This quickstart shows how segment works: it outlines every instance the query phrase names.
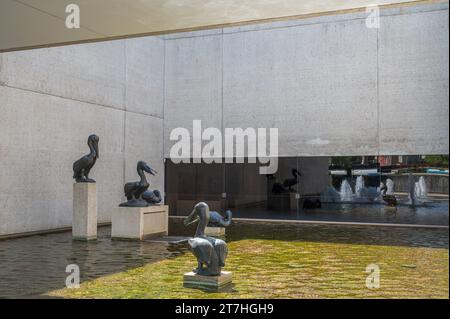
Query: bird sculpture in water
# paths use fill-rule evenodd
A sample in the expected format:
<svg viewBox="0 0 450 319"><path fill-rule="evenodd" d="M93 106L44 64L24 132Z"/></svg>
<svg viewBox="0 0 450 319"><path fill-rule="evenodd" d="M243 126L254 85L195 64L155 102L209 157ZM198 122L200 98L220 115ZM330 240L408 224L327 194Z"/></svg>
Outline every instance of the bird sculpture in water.
<svg viewBox="0 0 450 319"><path fill-rule="evenodd" d="M190 215L184 220L184 224L187 226L198 221L196 232L194 238L188 240L189 245L194 255L197 259L198 264L197 268L193 270L196 274L206 276L218 276L221 274L221 270L224 266L228 251L226 243L222 240L207 236L205 236L205 229L211 219L209 207L205 202L199 202L194 208Z"/></svg>
<svg viewBox="0 0 450 319"><path fill-rule="evenodd" d="M283 186L288 188L288 191L293 191L292 188L292 186L298 185L299 179L298 177L301 176L300 172L296 169L292 169L291 174L292 172L293 178L291 178L284 180L283 185Z"/></svg>
<svg viewBox="0 0 450 319"><path fill-rule="evenodd" d="M93 134L88 137L87 143L91 152L73 163L73 173L74 171L73 177L77 183L95 183L95 180L88 177L90 171L96 162L99 157L99 152L98 147L99 137Z"/></svg>
<svg viewBox="0 0 450 319"><path fill-rule="evenodd" d="M226 216L224 217L219 213L215 211L210 211L210 217L209 222L207 226L210 227L226 227L230 225L232 220L232 212L228 209L225 214Z"/></svg>
<svg viewBox="0 0 450 319"><path fill-rule="evenodd" d="M124 186L124 191L127 201L118 206L133 207L144 207L148 206L148 202L142 198L142 194L148 189L149 185L144 172L154 175L158 173L150 167L147 163L143 161L139 161L137 164L137 172L140 177L140 181L126 183Z"/></svg>
<svg viewBox="0 0 450 319"><path fill-rule="evenodd" d="M384 183L380 189L380 191L382 195L383 201L385 201L389 207L396 207L397 205L397 200L395 196L393 195L386 194L387 188L387 187Z"/></svg>

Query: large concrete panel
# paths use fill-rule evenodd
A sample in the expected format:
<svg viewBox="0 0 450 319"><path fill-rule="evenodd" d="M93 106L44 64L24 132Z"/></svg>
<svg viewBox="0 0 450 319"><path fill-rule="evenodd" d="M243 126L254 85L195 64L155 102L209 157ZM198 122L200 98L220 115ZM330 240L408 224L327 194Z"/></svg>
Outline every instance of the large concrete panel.
<svg viewBox="0 0 450 319"><path fill-rule="evenodd" d="M164 82L163 83L164 73L164 41L156 37L146 37L126 40L126 96L125 100L126 110L144 114L156 116L162 118L163 114Z"/></svg>
<svg viewBox="0 0 450 319"><path fill-rule="evenodd" d="M98 222L110 222L111 212L123 199L123 188L128 164L135 166L138 158L158 163L155 168L159 172L155 185L163 189L164 170L162 164L162 135L164 42L158 38L138 39L0 54L0 231L0 235L50 229L70 226L72 219L72 162L89 152L86 141L89 134L96 133L100 138L99 149L100 157L91 174L97 180L98 198Z"/></svg>
<svg viewBox="0 0 450 319"><path fill-rule="evenodd" d="M448 9L442 10L412 14L386 16L381 19L379 62L380 96L380 154L449 154L449 140L448 136L449 126L449 46Z"/></svg>
<svg viewBox="0 0 450 319"><path fill-rule="evenodd" d="M279 154L285 156L377 154L377 84L376 80L377 40L376 31L366 28L364 20L350 20L318 24L304 25L295 27L228 34L224 35L224 102L223 110L225 127L274 127L279 129Z"/></svg>
<svg viewBox="0 0 450 319"><path fill-rule="evenodd" d="M163 146L163 119L132 113L126 113L125 146L125 181L138 181L139 177L136 172L137 162L141 160L146 162L154 169L158 172L155 176L145 174L150 185L149 189L159 189L162 195L164 191L164 169ZM120 198L125 199L123 193Z"/></svg>
<svg viewBox="0 0 450 319"><path fill-rule="evenodd" d="M111 41L91 44L73 45L62 47L3 53L3 60L0 81L8 86L25 89L37 92L123 109L125 102L125 48L124 41Z"/></svg>
<svg viewBox="0 0 450 319"><path fill-rule="evenodd" d="M123 179L123 111L100 107L94 108L89 104L42 94L0 86L0 132L0 171L2 172L0 180L0 234L4 234L39 230L70 226L72 215L72 162L89 152L86 143L87 136L95 132L100 138L99 148L100 157L92 172L92 177L98 181L98 221L109 221L110 211L120 196Z"/></svg>
<svg viewBox="0 0 450 319"><path fill-rule="evenodd" d="M202 128L213 127L221 129L222 125L222 75L221 71L222 39L220 35L186 38L171 40L166 40L166 57L165 62L166 66L165 81L165 114L164 118L165 140L165 151L167 157L174 142L169 141L170 132L175 128L180 127L186 128L192 133L192 120L202 120Z"/></svg>
<svg viewBox="0 0 450 319"><path fill-rule="evenodd" d="M381 10L381 29L371 29L366 26L367 14L361 12L268 23L166 36L165 119L165 156L173 143L167 140L171 130L176 127L191 127L193 118L209 123L202 126L229 127L277 127L279 131L279 154L283 156L312 156L438 153L448 153L448 3L427 3L429 4Z"/></svg>

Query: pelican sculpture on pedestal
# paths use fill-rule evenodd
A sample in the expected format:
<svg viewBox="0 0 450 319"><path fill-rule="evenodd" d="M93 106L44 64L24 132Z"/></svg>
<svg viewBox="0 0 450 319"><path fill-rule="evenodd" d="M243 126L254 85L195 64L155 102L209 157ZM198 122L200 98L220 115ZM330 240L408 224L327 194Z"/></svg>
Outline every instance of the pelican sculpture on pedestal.
<svg viewBox="0 0 450 319"><path fill-rule="evenodd" d="M162 201L162 197L160 191L158 190L147 190L142 194L142 198L150 204L158 204Z"/></svg>
<svg viewBox="0 0 450 319"><path fill-rule="evenodd" d="M300 173L297 169L292 169L291 174L292 172L293 178L285 179L283 183L283 186L288 188L288 190L289 192L293 191L292 186L298 185L299 179L298 177L302 175Z"/></svg>
<svg viewBox="0 0 450 319"><path fill-rule="evenodd" d="M210 217L209 222L207 226L210 227L226 227L230 225L232 221L232 212L229 210L227 210L224 217L219 213L215 211L210 211Z"/></svg>
<svg viewBox="0 0 450 319"><path fill-rule="evenodd" d="M78 160L73 163L73 173L74 171L73 177L77 183L95 183L95 180L88 177L90 171L96 162L99 157L99 152L98 147L99 137L93 134L88 137L87 145L88 144L90 151L90 153L84 156Z"/></svg>
<svg viewBox="0 0 450 319"><path fill-rule="evenodd" d="M205 229L209 222L210 218L210 213L209 206L203 202L199 202L194 208L190 215L183 221L186 226L198 221L198 224L194 238L187 240L194 255L197 259L198 264L197 268L193 270L194 273L205 276L219 276L221 273L221 268L225 266L225 261L228 251L226 243L222 240L207 236L205 236Z"/></svg>
<svg viewBox="0 0 450 319"><path fill-rule="evenodd" d="M387 190L387 187L384 183L380 189L380 192L382 196L383 201L385 201L389 207L396 207L397 205L397 200L395 196L395 195L390 194L386 194Z"/></svg>
<svg viewBox="0 0 450 319"><path fill-rule="evenodd" d="M145 172L154 175L158 173L153 169L144 161L139 161L137 164L137 172L140 177L140 181L126 183L124 186L124 192L127 199L127 202L122 203L118 206L127 207L148 207L148 202L142 198L142 194L146 191L149 186L149 184L146 179Z"/></svg>

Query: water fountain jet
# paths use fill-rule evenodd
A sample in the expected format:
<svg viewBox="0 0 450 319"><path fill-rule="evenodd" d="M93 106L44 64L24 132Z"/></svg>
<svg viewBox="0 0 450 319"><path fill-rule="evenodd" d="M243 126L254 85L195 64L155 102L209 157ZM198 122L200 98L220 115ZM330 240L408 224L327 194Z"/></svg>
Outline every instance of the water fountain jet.
<svg viewBox="0 0 450 319"><path fill-rule="evenodd" d="M340 196L341 202L350 202L352 201L354 196L353 191L347 179L344 179L341 184L339 194L340 192Z"/></svg>

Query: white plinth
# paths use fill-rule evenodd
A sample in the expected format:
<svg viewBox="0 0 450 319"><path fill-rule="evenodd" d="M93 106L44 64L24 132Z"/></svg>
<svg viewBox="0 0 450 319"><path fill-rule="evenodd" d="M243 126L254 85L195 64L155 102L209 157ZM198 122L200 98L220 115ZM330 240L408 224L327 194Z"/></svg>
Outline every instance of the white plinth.
<svg viewBox="0 0 450 319"><path fill-rule="evenodd" d="M206 227L205 230L205 235L210 236L225 236L225 227Z"/></svg>
<svg viewBox="0 0 450 319"><path fill-rule="evenodd" d="M168 205L154 205L156 206L142 207L117 207L112 213L112 228L111 237L117 239L133 239L142 240L144 237L166 235L168 234Z"/></svg>
<svg viewBox="0 0 450 319"><path fill-rule="evenodd" d="M97 238L97 192L96 183L74 183L73 188L73 210L72 233L73 239L80 240L93 240Z"/></svg>
<svg viewBox="0 0 450 319"><path fill-rule="evenodd" d="M296 193L291 192L289 193L290 199L290 210L297 210L299 208L299 204L300 202L298 198Z"/></svg>

